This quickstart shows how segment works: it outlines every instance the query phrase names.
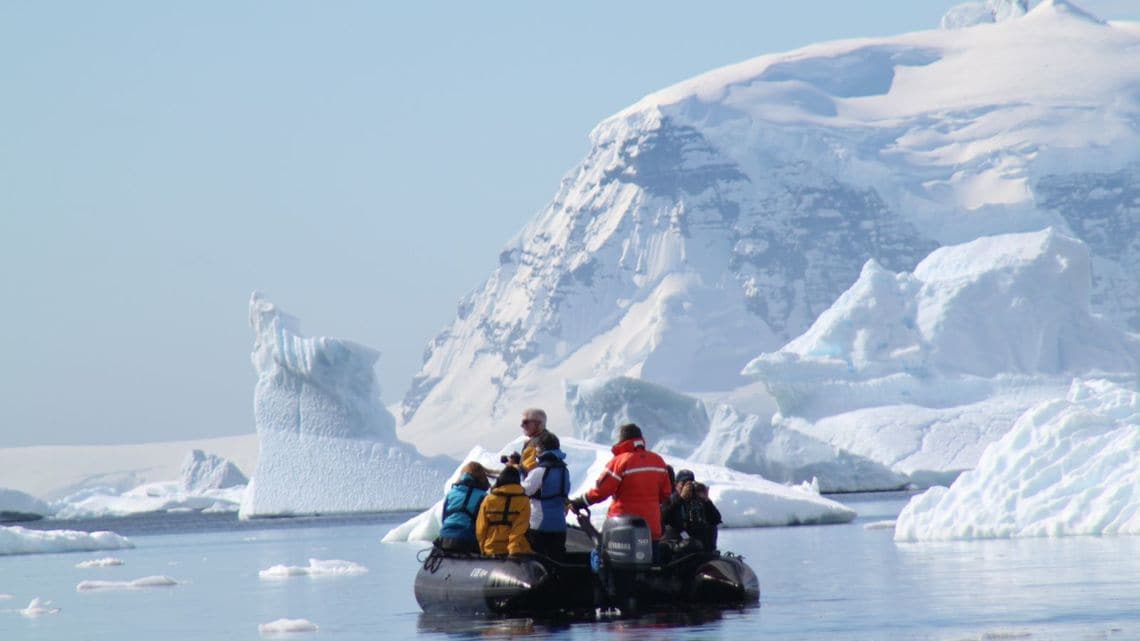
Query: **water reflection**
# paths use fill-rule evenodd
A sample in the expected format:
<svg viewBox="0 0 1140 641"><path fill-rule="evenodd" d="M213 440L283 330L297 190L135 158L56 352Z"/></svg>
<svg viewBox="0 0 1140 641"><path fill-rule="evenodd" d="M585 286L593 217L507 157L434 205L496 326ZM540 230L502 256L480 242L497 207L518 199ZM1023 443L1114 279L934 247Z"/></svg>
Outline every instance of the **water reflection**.
<svg viewBox="0 0 1140 641"><path fill-rule="evenodd" d="M598 611L543 618L483 618L453 615L420 613L417 628L420 633L440 633L464 639L489 638L509 638L525 636L543 637L556 635L578 624L602 625L610 636L617 639L639 639L648 631L700 627L721 621L727 613L742 614L748 610L757 609L759 604L743 608L732 609L712 608L678 608L633 616L624 616L618 611Z"/></svg>

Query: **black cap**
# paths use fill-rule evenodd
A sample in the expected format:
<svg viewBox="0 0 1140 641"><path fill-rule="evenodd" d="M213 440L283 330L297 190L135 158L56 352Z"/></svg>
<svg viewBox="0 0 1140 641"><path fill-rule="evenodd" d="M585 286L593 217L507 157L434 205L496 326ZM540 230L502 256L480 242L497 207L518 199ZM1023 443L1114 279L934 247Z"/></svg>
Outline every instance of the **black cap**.
<svg viewBox="0 0 1140 641"><path fill-rule="evenodd" d="M621 426L619 430L619 443L630 439L643 438L641 430L635 423L628 423Z"/></svg>
<svg viewBox="0 0 1140 641"><path fill-rule="evenodd" d="M494 487L499 487L508 484L516 484L520 482L520 475L518 469L512 466L506 466L499 474Z"/></svg>
<svg viewBox="0 0 1140 641"><path fill-rule="evenodd" d="M693 471L687 469L683 469L678 471L676 475L675 482L680 483L686 481L695 481L695 475Z"/></svg>

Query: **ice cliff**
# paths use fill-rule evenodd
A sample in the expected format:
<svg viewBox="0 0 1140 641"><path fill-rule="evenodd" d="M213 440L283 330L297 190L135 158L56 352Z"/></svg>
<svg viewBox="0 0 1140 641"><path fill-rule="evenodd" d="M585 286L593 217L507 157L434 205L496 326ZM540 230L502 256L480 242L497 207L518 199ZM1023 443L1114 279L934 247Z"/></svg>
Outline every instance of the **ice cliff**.
<svg viewBox="0 0 1140 641"><path fill-rule="evenodd" d="M250 299L250 323L256 336L251 360L258 375L254 396L254 413L260 448L258 463L241 506L242 517L277 515L395 510L429 506L437 500L454 462L446 459L427 459L396 438L394 417L382 406L373 368L379 354L372 349L344 340L324 337L304 338L300 333L299 322L256 293Z"/></svg>

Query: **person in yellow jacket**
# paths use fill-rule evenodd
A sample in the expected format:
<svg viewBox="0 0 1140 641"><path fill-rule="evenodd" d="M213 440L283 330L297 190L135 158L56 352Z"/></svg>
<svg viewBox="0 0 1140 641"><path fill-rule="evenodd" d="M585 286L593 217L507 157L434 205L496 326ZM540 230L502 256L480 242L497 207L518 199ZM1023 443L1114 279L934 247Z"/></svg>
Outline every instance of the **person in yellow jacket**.
<svg viewBox="0 0 1140 641"><path fill-rule="evenodd" d="M526 538L530 517L530 499L525 494L520 482L520 475L517 467L507 466L499 475L497 481L481 504L476 521L476 535L482 554L489 556L508 554L531 554L532 550Z"/></svg>

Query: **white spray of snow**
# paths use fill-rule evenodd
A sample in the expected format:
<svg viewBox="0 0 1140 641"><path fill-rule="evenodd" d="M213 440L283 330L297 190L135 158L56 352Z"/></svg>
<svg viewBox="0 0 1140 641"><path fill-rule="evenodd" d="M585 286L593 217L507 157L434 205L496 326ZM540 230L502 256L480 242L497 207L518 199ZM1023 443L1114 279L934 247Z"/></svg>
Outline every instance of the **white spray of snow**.
<svg viewBox="0 0 1140 641"><path fill-rule="evenodd" d="M177 586L179 582L167 576L155 575L132 580L119 581L99 580L84 580L77 584L76 591L108 590L128 590Z"/></svg>
<svg viewBox="0 0 1140 641"><path fill-rule="evenodd" d="M271 622L258 625L258 632L262 635L274 635L300 633L315 632L320 628L317 625L306 619L291 619L283 618Z"/></svg>
<svg viewBox="0 0 1140 641"><path fill-rule="evenodd" d="M282 579L297 576L323 577L328 576L349 576L367 573L368 569L364 566L350 561L340 560L323 560L310 558L308 566L296 566L276 565L264 570L259 571L259 579Z"/></svg>
<svg viewBox="0 0 1140 641"><path fill-rule="evenodd" d="M975 470L963 473L949 488L937 487L911 499L898 518L894 537L897 541L1083 535L1140 534L1140 437L1140 392L1105 380L1073 381L1068 397L1038 404L1020 417L1008 433L985 450Z"/></svg>

